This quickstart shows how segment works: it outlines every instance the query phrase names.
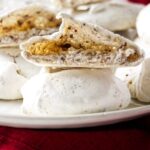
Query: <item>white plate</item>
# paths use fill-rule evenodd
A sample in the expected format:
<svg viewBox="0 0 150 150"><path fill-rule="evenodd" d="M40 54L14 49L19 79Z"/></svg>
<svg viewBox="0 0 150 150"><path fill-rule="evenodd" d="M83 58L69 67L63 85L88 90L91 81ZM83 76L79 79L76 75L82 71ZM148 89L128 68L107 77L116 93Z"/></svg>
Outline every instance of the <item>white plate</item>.
<svg viewBox="0 0 150 150"><path fill-rule="evenodd" d="M133 102L130 106L129 108L122 110L109 112L97 113L80 115L72 116L52 117L36 117L26 116L22 114L20 110L20 106L22 101L0 101L0 125L13 127L26 128L71 128L88 127L101 125L105 125L117 123L119 122L133 119L143 115L150 114L150 105L144 105Z"/></svg>

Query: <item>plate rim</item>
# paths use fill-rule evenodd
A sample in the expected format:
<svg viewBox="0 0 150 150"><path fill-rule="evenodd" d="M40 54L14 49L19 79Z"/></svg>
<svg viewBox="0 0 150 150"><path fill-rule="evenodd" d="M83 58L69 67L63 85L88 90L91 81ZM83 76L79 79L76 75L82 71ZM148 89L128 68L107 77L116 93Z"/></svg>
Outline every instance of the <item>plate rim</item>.
<svg viewBox="0 0 150 150"><path fill-rule="evenodd" d="M13 114L6 113L7 109L3 111L0 112L0 125L3 126L19 128L38 129L67 129L72 128L70 129L78 128L82 128L100 126L108 125L122 122L138 118L145 115L150 114L150 104L143 105L141 104L136 103L132 103L129 108L127 108L119 110L105 112L101 112L85 114L60 116L34 116L22 114L20 110L16 112ZM19 108L21 104L20 101L15 101L13 104L13 101L9 107L14 107L12 111L16 109L16 111L18 106Z"/></svg>
<svg viewBox="0 0 150 150"><path fill-rule="evenodd" d="M145 104L147 105L136 106L132 108L128 108L117 110L102 112L89 113L85 114L68 115L64 115L60 116L61 115L55 116L39 116L29 115L21 113L21 115L17 115L11 114L13 115L5 114L7 115L0 113L0 119L1 117L14 118L20 119L22 118L27 119L31 118L29 119L63 119L78 118L92 117L95 116L103 116L115 114L128 112L131 111L141 110L141 112L144 108L145 109L147 110L145 113L150 113L150 104ZM149 108L149 112L147 109Z"/></svg>

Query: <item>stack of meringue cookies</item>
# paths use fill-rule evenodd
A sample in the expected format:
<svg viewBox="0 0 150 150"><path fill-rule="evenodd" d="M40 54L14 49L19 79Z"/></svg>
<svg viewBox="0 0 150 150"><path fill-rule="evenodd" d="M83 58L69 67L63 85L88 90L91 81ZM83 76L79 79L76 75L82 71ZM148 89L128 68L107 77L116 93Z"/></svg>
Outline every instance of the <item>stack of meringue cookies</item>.
<svg viewBox="0 0 150 150"><path fill-rule="evenodd" d="M148 57L144 60L144 53L143 48L146 52L148 45L150 49L150 32L149 28L150 24L148 17L150 13L150 6L144 7L143 5L126 2L120 2L112 0L46 0L41 2L28 5L25 4L6 12L1 12L0 23L0 99L5 100L13 100L24 99L21 108L24 114L32 116L39 116L70 115L90 113L118 110L127 108L131 103L131 97L146 103L150 103L150 72L149 65L150 61ZM132 71L138 70L138 73L130 75L130 73L126 74L124 81L115 76L116 69L123 67L132 68Z"/></svg>

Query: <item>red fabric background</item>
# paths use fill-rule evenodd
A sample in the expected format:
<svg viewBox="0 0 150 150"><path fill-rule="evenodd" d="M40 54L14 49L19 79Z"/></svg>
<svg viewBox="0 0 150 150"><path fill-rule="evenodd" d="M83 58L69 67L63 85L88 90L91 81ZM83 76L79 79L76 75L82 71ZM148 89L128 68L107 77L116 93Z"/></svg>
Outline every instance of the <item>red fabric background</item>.
<svg viewBox="0 0 150 150"><path fill-rule="evenodd" d="M64 150L136 150L150 150L150 116L146 116L139 119L127 122L114 125L100 127L90 128L79 129L57 130L41 130L19 129L3 127L0 127L0 150L55 150L59 149Z"/></svg>
<svg viewBox="0 0 150 150"><path fill-rule="evenodd" d="M150 3L150 0L131 0L129 1L140 3L146 4Z"/></svg>
<svg viewBox="0 0 150 150"><path fill-rule="evenodd" d="M136 150L150 150L150 114L149 116L143 117L139 119L123 123L108 126L92 128L61 130L41 130L19 129L4 127L0 127L0 150L55 150L59 149L64 150ZM142 2L147 4L150 0L132 0L135 2Z"/></svg>

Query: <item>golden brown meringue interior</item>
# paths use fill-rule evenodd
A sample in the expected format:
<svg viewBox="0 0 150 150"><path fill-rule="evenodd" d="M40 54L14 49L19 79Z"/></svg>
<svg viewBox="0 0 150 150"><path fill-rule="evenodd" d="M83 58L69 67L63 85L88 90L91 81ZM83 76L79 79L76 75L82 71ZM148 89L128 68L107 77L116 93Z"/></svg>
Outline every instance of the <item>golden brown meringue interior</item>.
<svg viewBox="0 0 150 150"><path fill-rule="evenodd" d="M75 48L76 49L81 50L82 48L82 51L86 50L95 51L99 51L103 53L108 53L113 51L117 48L105 45L89 45L85 47L84 45L79 44L75 45L71 43L62 41L55 41L45 40L41 40L43 41L39 41L35 43L33 43L27 47L27 51L32 55L46 55L55 54L53 53L58 54L62 51L67 52L67 50L71 47Z"/></svg>
<svg viewBox="0 0 150 150"><path fill-rule="evenodd" d="M59 26L61 22L61 21L56 19L54 14L49 12L49 11L43 9L37 8L39 7L35 7L31 9L27 8L22 9L17 11L12 12L11 14L4 17L0 19L0 36L3 36L8 35L13 32L19 32L28 30L33 28L40 29L51 28L55 28Z"/></svg>

